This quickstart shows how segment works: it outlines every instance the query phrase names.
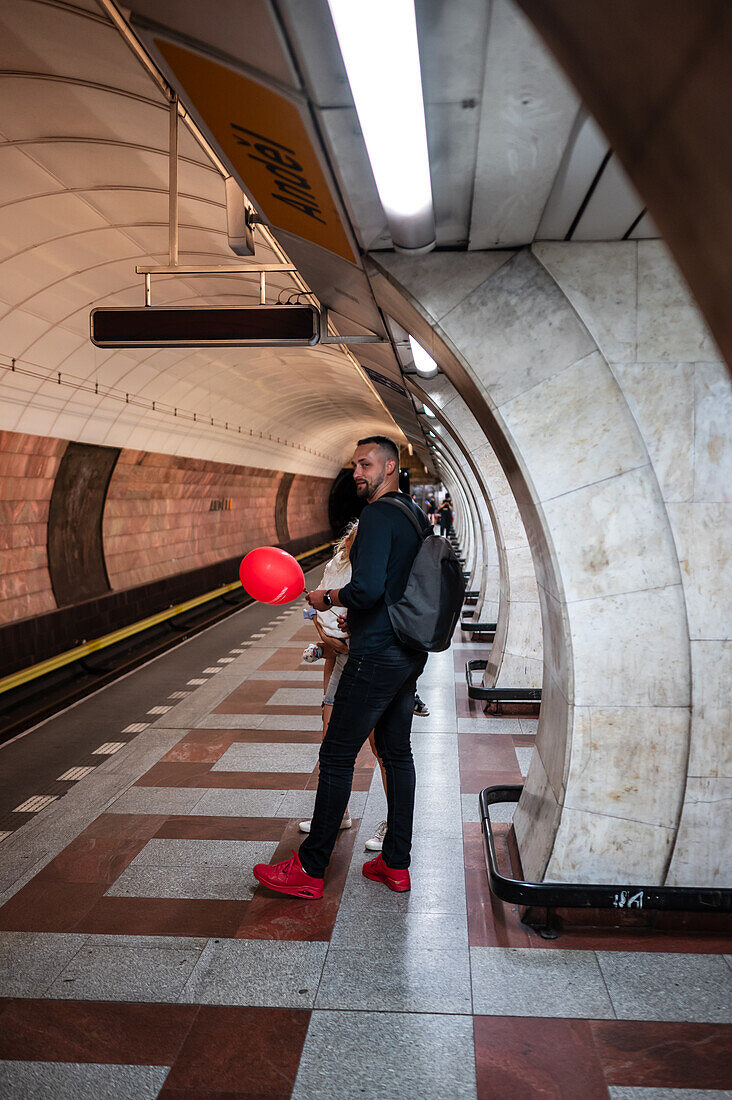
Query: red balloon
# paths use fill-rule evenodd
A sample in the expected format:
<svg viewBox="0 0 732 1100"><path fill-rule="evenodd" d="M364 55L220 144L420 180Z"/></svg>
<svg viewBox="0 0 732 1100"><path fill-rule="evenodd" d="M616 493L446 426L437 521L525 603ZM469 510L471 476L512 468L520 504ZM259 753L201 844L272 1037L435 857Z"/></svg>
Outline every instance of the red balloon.
<svg viewBox="0 0 732 1100"><path fill-rule="evenodd" d="M293 556L280 548L264 546L250 551L241 562L239 573L242 586L257 601L269 604L285 604L299 597L305 590L304 574L299 564Z"/></svg>

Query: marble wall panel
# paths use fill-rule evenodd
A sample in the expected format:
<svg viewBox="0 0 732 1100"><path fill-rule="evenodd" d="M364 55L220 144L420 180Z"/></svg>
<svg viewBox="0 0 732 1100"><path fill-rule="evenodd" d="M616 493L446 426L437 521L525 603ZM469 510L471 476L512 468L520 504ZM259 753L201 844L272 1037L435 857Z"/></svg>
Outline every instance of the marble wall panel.
<svg viewBox="0 0 732 1100"><path fill-rule="evenodd" d="M573 655L565 641L570 635L570 630L566 603L539 583L538 591L542 625L542 649L544 661L544 675L545 681L552 679L558 687L566 701L574 697Z"/></svg>
<svg viewBox="0 0 732 1100"><path fill-rule="evenodd" d="M641 362L663 360L674 362L719 360L721 357L705 323L664 243L658 239L636 242L638 253L637 359Z"/></svg>
<svg viewBox="0 0 732 1100"><path fill-rule="evenodd" d="M674 829L678 820L684 793L677 777L685 771L688 749L689 713L687 708L634 707L621 705L614 707L576 707L565 806L593 813L601 813Z"/></svg>
<svg viewBox="0 0 732 1100"><path fill-rule="evenodd" d="M664 362L632 362L613 365L614 372L643 436L664 501L684 501L692 499L694 488L694 464L692 458L694 447L695 415L694 402L695 369L692 363Z"/></svg>
<svg viewBox="0 0 732 1100"><path fill-rule="evenodd" d="M540 666L542 660L541 617L539 601L523 601L511 599L508 628L505 646L506 653L510 653L537 661ZM521 681L513 681L510 686L521 686ZM528 684L525 686L540 686L540 680L538 684Z"/></svg>
<svg viewBox="0 0 732 1100"><path fill-rule="evenodd" d="M503 476L498 483L499 488L503 488L505 491L493 493L492 500L496 511L501 517L501 527L505 549L521 549L527 545L526 532L513 495L508 487ZM482 451L475 457L482 464Z"/></svg>
<svg viewBox="0 0 732 1100"><path fill-rule="evenodd" d="M572 882L621 883L649 885L663 884L676 830L619 818L604 814L572 809L564 805L552 855L546 867L545 881Z"/></svg>
<svg viewBox="0 0 732 1100"><path fill-rule="evenodd" d="M531 552L524 540L524 545L506 549L504 555L507 579L506 608L507 619L500 660L497 653L491 653L491 664L485 671L483 682L487 687L540 687L542 683L543 665L541 608ZM493 649L502 643L497 630Z"/></svg>
<svg viewBox="0 0 732 1100"><path fill-rule="evenodd" d="M539 658L532 658L521 652L513 653L509 647L511 643L509 636L503 653L499 673L492 686L499 688L511 687L541 688L543 683L543 660Z"/></svg>
<svg viewBox="0 0 732 1100"><path fill-rule="evenodd" d="M730 520L727 508L732 491L732 390L728 370L722 362L693 301L663 243L642 241L600 245L551 244L534 248L537 255L565 291L608 359L645 443L664 504L679 560L688 621L693 678L688 772L692 779L717 779L729 777L732 718L732 680L729 649L730 597ZM709 850L718 846L722 816L718 801L698 799L690 779L682 824L674 847L673 881L711 884L717 877L715 858L700 853L701 837ZM630 355L630 332L634 324L637 334L635 353ZM627 334L621 341L613 340L613 330Z"/></svg>
<svg viewBox="0 0 732 1100"><path fill-rule="evenodd" d="M435 284L429 309L419 299L417 278L407 289L406 301L417 301L421 324L431 314L433 351L456 382L465 368L476 389L465 388L477 408L482 396L497 425L495 441L529 529L542 616L545 665L537 753L514 821L527 873L539 879L545 873L578 882L631 876L662 882L674 840L685 783L691 689L689 641L675 527L666 504L674 493L679 504L691 502L697 477L694 452L701 387L697 368L714 358L713 346L662 246L620 242L545 245L518 254L451 309L442 309ZM653 731L653 742L669 738L664 764L643 739L643 728ZM707 404L711 451L718 453L720 430ZM622 787L623 754L632 761L633 773ZM570 758L575 721L578 755ZM486 444L472 452L482 465ZM585 727L591 709L590 752ZM512 533L507 521L504 538L507 547Z"/></svg>
<svg viewBox="0 0 732 1100"><path fill-rule="evenodd" d="M482 621L496 622L500 589L500 572L499 557L494 525L480 487L473 478L479 528L475 535L478 542L479 570L473 586L478 588L480 594L476 609Z"/></svg>
<svg viewBox="0 0 732 1100"><path fill-rule="evenodd" d="M430 316L438 321L473 291L494 275L498 269L511 260L515 253L508 251L480 251L469 253L434 252L424 256L414 257L397 253L389 256L389 270L400 283L410 288L421 305Z"/></svg>
<svg viewBox="0 0 732 1100"><path fill-rule="evenodd" d="M487 538L493 539L493 533L484 503L479 498L480 491L471 472L468 478L470 492L472 523L471 537L473 545L472 584L478 587L482 595L485 577L486 542Z"/></svg>
<svg viewBox="0 0 732 1100"><path fill-rule="evenodd" d="M538 594L531 550L525 541L523 546L515 546L507 549L506 553L509 564L511 580L511 601L523 604L528 603L538 606ZM538 638L535 644L539 644Z"/></svg>
<svg viewBox="0 0 732 1100"><path fill-rule="evenodd" d="M689 776L696 777L732 778L732 666L732 641L712 641L691 641L692 689L694 728L688 768Z"/></svg>
<svg viewBox="0 0 732 1100"><path fill-rule="evenodd" d="M561 816L561 809L545 771L541 756L534 752L524 785L521 797L514 813L513 823L521 860L524 877L526 881L541 882L554 845L554 840Z"/></svg>
<svg viewBox="0 0 732 1100"><path fill-rule="evenodd" d="M453 397L443 405L443 412L456 427L459 423L461 444L471 453L486 443L485 435L479 424L466 408L461 398L453 392Z"/></svg>
<svg viewBox="0 0 732 1100"><path fill-rule="evenodd" d="M593 351L595 347L594 341L569 307L565 296L545 274L530 254L521 252L441 319L442 328L457 345L495 404L499 406L530 389Z"/></svg>
<svg viewBox="0 0 732 1100"><path fill-rule="evenodd" d="M539 687L542 682L541 617L533 556L529 547L524 526L505 474L483 432L462 398L444 375L422 383L421 388L430 395L462 447L468 449L479 472L483 488L490 501L492 532L484 532L484 545L494 543L500 583L494 604L484 603L477 610L479 619L497 622L497 628L483 680L484 686ZM462 467L466 472L469 468L465 462ZM476 497L482 496L476 487Z"/></svg>
<svg viewBox="0 0 732 1100"><path fill-rule="evenodd" d="M722 361L710 363L695 363L694 449L695 453L693 499L699 501L732 502L732 447L730 439L732 420L732 387L727 367Z"/></svg>
<svg viewBox="0 0 732 1100"><path fill-rule="evenodd" d="M672 522L678 551L687 610L689 635L691 639L729 639L732 629L732 504L700 503L670 504L668 510Z"/></svg>
<svg viewBox="0 0 732 1100"><path fill-rule="evenodd" d="M551 528L554 547L563 565L564 590L568 600L572 601L679 583L679 572L675 558L675 549L664 505L651 469L645 466L543 502L543 511Z"/></svg>
<svg viewBox="0 0 732 1100"><path fill-rule="evenodd" d="M575 602L567 605L574 665L574 702L576 706L612 706L618 703L632 707L690 707L690 680L688 638L683 597L680 585Z"/></svg>
<svg viewBox="0 0 732 1100"><path fill-rule="evenodd" d="M555 670L544 663L542 701L536 736L536 749L558 805L563 806L565 798L566 777L569 765L569 753L567 747L571 743L574 709L569 707L563 685L555 674Z"/></svg>
<svg viewBox="0 0 732 1100"><path fill-rule="evenodd" d="M694 885L732 889L732 779L709 777L698 778L689 777L683 811L667 880L668 885Z"/></svg>
<svg viewBox="0 0 732 1100"><path fill-rule="evenodd" d="M648 458L641 439L628 413L627 405L602 356L594 352L501 406L501 414L517 450L530 470L538 499L544 501L572 490L647 464Z"/></svg>
<svg viewBox="0 0 732 1100"><path fill-rule="evenodd" d="M634 244L629 247L626 242L541 242L533 245L532 251L560 285L607 360L611 362L631 362L636 360L636 303L637 251Z"/></svg>

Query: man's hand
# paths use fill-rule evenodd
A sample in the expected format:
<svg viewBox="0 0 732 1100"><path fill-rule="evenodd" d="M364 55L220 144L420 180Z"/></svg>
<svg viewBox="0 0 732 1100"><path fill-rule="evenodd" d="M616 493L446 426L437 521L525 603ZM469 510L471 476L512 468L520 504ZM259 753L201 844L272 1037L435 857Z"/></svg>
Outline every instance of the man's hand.
<svg viewBox="0 0 732 1100"><path fill-rule="evenodd" d="M342 640L335 639L327 635L316 618L312 621L325 648L335 653L348 653L348 644Z"/></svg>
<svg viewBox="0 0 732 1100"><path fill-rule="evenodd" d="M328 590L314 590L306 594L306 598L311 607L318 611L323 611L328 610L328 607L324 600Z"/></svg>
<svg viewBox="0 0 732 1100"><path fill-rule="evenodd" d="M348 636L350 636L350 630L346 616L336 615L339 628Z"/></svg>

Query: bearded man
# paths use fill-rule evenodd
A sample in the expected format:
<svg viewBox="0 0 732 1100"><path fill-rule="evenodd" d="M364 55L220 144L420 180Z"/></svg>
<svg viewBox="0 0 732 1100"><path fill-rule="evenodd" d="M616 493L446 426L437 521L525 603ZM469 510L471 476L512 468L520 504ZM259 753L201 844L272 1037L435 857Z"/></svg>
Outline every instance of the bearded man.
<svg viewBox="0 0 732 1100"><path fill-rule="evenodd" d="M314 590L306 597L313 608L322 611L336 604L348 609L349 654L335 697L331 718L319 754L319 780L309 835L293 858L274 865L258 864L253 871L259 882L277 892L315 899L323 896L323 879L350 796L356 757L372 729L387 779L387 827L381 854L363 866L364 875L399 892L411 889L409 872L415 789L415 771L410 739L417 679L425 666L426 654L406 649L395 637L387 607L403 596L409 575L422 540L404 507L415 517L424 536L432 532L424 513L399 488L399 449L389 437L376 435L359 440L352 461L356 493L367 501L351 551L352 580L338 591Z"/></svg>

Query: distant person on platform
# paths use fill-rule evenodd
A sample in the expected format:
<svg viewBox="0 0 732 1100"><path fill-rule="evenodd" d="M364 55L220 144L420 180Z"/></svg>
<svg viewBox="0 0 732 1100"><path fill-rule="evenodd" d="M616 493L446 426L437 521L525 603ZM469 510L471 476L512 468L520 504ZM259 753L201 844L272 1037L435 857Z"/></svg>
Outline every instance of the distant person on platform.
<svg viewBox="0 0 732 1100"><path fill-rule="evenodd" d="M453 513L450 498L446 497L438 510L437 514L439 522L440 531L440 535L447 536L452 527L453 519Z"/></svg>
<svg viewBox="0 0 732 1100"><path fill-rule="evenodd" d="M324 877L351 792L355 760L371 729L375 730L375 745L385 770L387 785L387 827L381 854L363 865L363 874L399 892L411 889L409 872L415 789L415 772L410 739L417 679L424 668L427 654L406 649L396 640L386 605L402 597L421 539L403 509L387 502L389 497L398 499L414 514L425 535L431 532L425 516L398 487L399 453L397 445L384 435L359 440L352 461L357 495L367 501L351 551L352 580L338 591L318 590L308 593L308 602L318 611L336 604L348 608L349 654L335 696L332 714L319 755L319 780L309 834L292 858L274 865L258 864L253 872L259 882L275 891L305 898L322 898Z"/></svg>

